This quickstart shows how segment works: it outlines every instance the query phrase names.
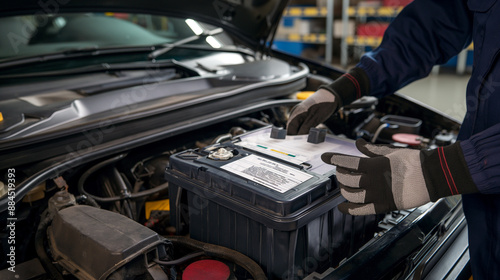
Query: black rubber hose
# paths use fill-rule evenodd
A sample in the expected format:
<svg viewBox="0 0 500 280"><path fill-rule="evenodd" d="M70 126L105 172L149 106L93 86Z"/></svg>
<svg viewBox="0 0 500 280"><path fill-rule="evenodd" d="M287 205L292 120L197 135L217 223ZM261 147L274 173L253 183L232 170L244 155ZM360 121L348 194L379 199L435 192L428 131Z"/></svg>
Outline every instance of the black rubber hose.
<svg viewBox="0 0 500 280"><path fill-rule="evenodd" d="M213 257L224 259L232 262L240 266L250 273L255 280L263 280L267 278L264 272L260 266L254 261L248 257L234 250L221 246L206 243L189 238L180 236L166 236L167 239L174 243L178 243L191 248L201 250L208 256Z"/></svg>
<svg viewBox="0 0 500 280"><path fill-rule="evenodd" d="M195 253L189 254L178 259L173 260L169 261L164 261L157 259L154 260L155 263L166 266L172 266L181 264L189 260L205 255L205 252L197 252Z"/></svg>
<svg viewBox="0 0 500 280"><path fill-rule="evenodd" d="M78 190L80 194L83 194L99 202L112 202L122 199L114 199L114 197L107 198L103 198L96 196L93 195L87 192L84 188L84 184L87 178L96 171L100 169L125 157L127 155L125 154L121 154L119 155L103 161L93 166L83 173L78 182Z"/></svg>
<svg viewBox="0 0 500 280"><path fill-rule="evenodd" d="M62 276L55 266L53 264L46 252L44 246L44 241L46 238L46 233L48 226L52 223L52 218L47 211L42 213L42 218L38 226L35 236L35 246L36 252L43 266L48 273L50 277L50 279L63 280Z"/></svg>
<svg viewBox="0 0 500 280"><path fill-rule="evenodd" d="M85 182L88 177L95 172L100 169L125 157L127 154L121 154L119 155L101 162L93 166L83 173L78 182L78 189L79 193L84 195L98 202L104 203L108 203L128 199L135 199L140 198L151 195L164 190L168 188L168 182L147 190L123 196L101 197L93 195L87 192L84 187Z"/></svg>

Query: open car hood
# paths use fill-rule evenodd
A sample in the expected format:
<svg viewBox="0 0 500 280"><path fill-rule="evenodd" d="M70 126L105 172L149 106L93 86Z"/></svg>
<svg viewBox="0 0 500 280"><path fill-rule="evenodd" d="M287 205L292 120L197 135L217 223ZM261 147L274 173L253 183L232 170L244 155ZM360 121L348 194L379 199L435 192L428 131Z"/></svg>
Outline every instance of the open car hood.
<svg viewBox="0 0 500 280"><path fill-rule="evenodd" d="M0 16L8 16L26 14L53 14L73 12L127 12L156 14L190 18L222 27L250 44L264 46L271 39L278 24L283 11L289 1L285 0L195 0L184 1L172 0L145 0L141 1L127 0L118 1L82 0L50 0L46 1L32 0L21 0L4 2L0 7Z"/></svg>

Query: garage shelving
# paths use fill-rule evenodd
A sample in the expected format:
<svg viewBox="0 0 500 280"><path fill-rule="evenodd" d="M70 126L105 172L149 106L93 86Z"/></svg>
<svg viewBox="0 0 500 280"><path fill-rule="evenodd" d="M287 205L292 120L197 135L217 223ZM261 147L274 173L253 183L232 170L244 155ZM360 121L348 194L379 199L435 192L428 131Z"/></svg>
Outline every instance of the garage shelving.
<svg viewBox="0 0 500 280"><path fill-rule="evenodd" d="M355 18L356 25L366 23L368 18L374 19L376 22L387 23L397 16L404 7L400 6L350 6L350 0L343 0L342 6L348 8L343 8L342 13L342 29L340 63L342 67L347 68L349 62L348 59L348 52L349 46L357 47L358 54L364 52L365 47L375 48L379 45L382 39L381 34L373 34L360 35L356 32L357 35L351 36L348 35L348 23L351 18Z"/></svg>
<svg viewBox="0 0 500 280"><path fill-rule="evenodd" d="M351 18L355 19L357 23L366 23L368 17L369 18L374 19L380 22L389 22L400 13L404 6L382 6L376 7L350 6L350 0L343 0L343 7L349 7L342 10L342 25L343 27L341 45L341 52L340 63L343 68L347 68L349 63L348 51L350 46L357 48L357 53L362 54L366 47L373 48L379 46L382 40L382 36L359 35L349 36L347 29L348 23ZM473 51L473 45L471 44L468 48L462 51L456 58L456 70L457 74L465 74L468 62L469 51ZM434 72L439 72L439 66L435 66Z"/></svg>
<svg viewBox="0 0 500 280"><path fill-rule="evenodd" d="M346 10L347 14L351 17L356 17L354 16L360 17L364 16L379 17L395 17L401 11L403 7L400 6L396 7L387 6L377 7L355 7L351 6Z"/></svg>
<svg viewBox="0 0 500 280"><path fill-rule="evenodd" d="M325 63L332 63L334 43L334 38L340 39L340 65L345 69L357 59L349 63L352 58L360 57L365 51L378 47L382 40L382 31L375 34L356 32L358 25L374 22L378 22L383 32L383 23L387 24L400 13L404 6L382 6L387 2L397 3L397 1L381 1L381 6L364 6L358 2L351 6L351 0L335 0L320 0L324 4L311 5L311 1L304 0L304 6L301 5L301 0L296 0L294 6L290 6L284 10L283 21L293 22L297 21L299 25L304 24L303 28L299 30L288 29L280 27L275 38L275 46L282 50L289 51L299 56L303 50L308 47L321 46L318 53L323 54ZM459 54L449 65L456 63L456 70L459 75L466 72L467 67L470 63L470 56L471 46ZM334 33L334 4L337 10L340 6L345 7L341 12L341 19L337 19L337 25ZM349 52L354 50L354 54L350 56ZM401 4L406 2L401 0Z"/></svg>
<svg viewBox="0 0 500 280"><path fill-rule="evenodd" d="M302 22L315 23L320 22L324 27L324 32L312 32L308 30L305 32L300 32L296 30L287 30L282 27L282 33L278 32L274 42L283 46L288 43L297 44L316 44L325 45L325 62L331 63L332 59L333 39L333 23L334 5L333 7L334 0L326 0L326 6L290 6L284 11L283 18L284 21L289 20L305 20Z"/></svg>

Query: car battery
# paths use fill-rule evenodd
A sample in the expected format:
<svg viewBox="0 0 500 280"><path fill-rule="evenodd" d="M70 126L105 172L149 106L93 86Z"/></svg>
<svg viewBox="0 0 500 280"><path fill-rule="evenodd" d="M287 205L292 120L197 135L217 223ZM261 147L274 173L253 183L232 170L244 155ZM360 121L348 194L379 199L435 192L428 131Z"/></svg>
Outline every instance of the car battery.
<svg viewBox="0 0 500 280"><path fill-rule="evenodd" d="M342 214L335 207L344 200L335 184L335 167L324 163L320 157L323 152L336 152L359 155L353 141L329 135L312 135L287 136L282 139L271 138L273 128L267 127L239 136L236 140L212 145L202 149L188 150L172 155L166 173L169 186L171 221L178 234L189 233L191 238L201 241L231 248L248 256L262 266L269 279L300 279L313 272L321 273L352 254L373 236L378 221L376 216L356 217Z"/></svg>

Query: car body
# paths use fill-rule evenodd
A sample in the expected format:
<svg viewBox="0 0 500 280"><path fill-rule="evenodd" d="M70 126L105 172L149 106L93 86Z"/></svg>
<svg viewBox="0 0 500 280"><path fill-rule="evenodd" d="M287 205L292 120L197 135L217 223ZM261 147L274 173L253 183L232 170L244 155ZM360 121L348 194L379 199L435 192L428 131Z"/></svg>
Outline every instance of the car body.
<svg viewBox="0 0 500 280"><path fill-rule="evenodd" d="M272 48L273 37L287 1L274 0L156 1L36 1L23 0L3 4L0 10L0 113L0 169L4 175L0 204L1 218L7 225L2 230L1 279L188 279L188 274L199 270L187 266L200 260L215 259L230 267L229 279L263 278L278 279L359 279L453 278L468 277L466 227L459 197L451 197L410 210L365 217L352 217L340 213L335 206L342 199L335 185L335 172L319 176L318 183L300 193L308 199L300 209L294 208L298 200L281 201L277 199L261 204L254 200L252 207L219 191L205 190L198 177L213 166L197 165L192 169L182 169L185 151L199 159L224 144L253 154L237 144L246 136L274 127L285 127L289 110L298 102L295 93L312 91L342 75L342 71L331 66L293 56ZM321 126L349 145L358 137L373 139L379 125L391 120L399 123L401 130L377 134L378 142L389 143L394 132L414 132L426 139L420 148L430 148L452 142L460 126L459 122L404 96L396 94L380 100L367 98L346 107ZM210 174L210 182L220 180L222 189L236 182L243 193L239 199L257 194L263 188L219 169ZM291 204L291 214L270 212L268 208ZM223 214L208 213L202 221L196 212L213 208ZM261 198L280 197L279 193L265 189ZM326 193L311 198L311 189L327 188ZM230 221L245 220L246 230ZM198 199L206 206L195 207L193 199ZM190 181L196 187L189 189L181 184ZM317 232L324 227L328 229L324 236ZM246 184L257 191L245 192Z"/></svg>

